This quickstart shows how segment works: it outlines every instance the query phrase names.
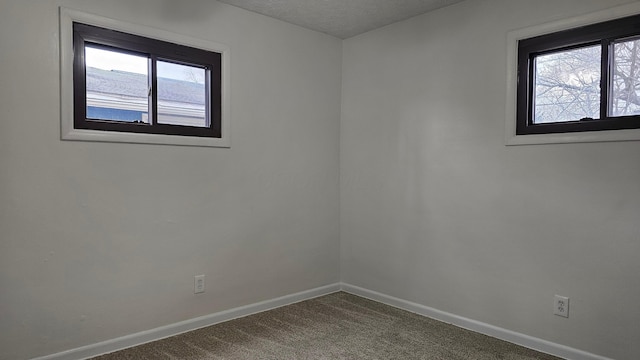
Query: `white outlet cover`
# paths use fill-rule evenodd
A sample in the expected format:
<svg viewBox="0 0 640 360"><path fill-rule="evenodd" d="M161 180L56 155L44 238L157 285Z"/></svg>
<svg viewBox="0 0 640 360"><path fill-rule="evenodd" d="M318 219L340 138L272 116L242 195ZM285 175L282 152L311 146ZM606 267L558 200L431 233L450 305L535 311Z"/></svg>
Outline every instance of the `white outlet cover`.
<svg viewBox="0 0 640 360"><path fill-rule="evenodd" d="M196 275L194 278L194 293L196 294L205 292L205 275Z"/></svg>
<svg viewBox="0 0 640 360"><path fill-rule="evenodd" d="M569 316L569 298L567 297L562 296L558 295L554 295L554 314L560 316L568 318Z"/></svg>

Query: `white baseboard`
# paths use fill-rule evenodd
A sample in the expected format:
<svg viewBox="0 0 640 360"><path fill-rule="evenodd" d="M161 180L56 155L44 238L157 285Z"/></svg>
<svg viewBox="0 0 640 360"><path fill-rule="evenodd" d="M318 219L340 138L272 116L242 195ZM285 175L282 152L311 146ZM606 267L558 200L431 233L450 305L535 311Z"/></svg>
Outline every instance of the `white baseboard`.
<svg viewBox="0 0 640 360"><path fill-rule="evenodd" d="M89 358L158 340L219 323L291 304L339 291L341 287L339 283L329 285L281 297L204 316L129 335L77 348L62 352L33 359L34 360L76 360Z"/></svg>
<svg viewBox="0 0 640 360"><path fill-rule="evenodd" d="M566 359L577 360L611 360L611 359L566 346L530 336L459 316L422 305L352 285L343 283L340 290L353 294L431 318L479 333L503 340L538 351Z"/></svg>
<svg viewBox="0 0 640 360"><path fill-rule="evenodd" d="M542 352L570 360L611 360L611 359L555 343L505 329L442 311L422 305L345 283L337 283L293 294L200 317L113 339L33 359L34 360L76 360L89 358L158 340L237 318L242 317L336 292L340 290L376 301L434 319Z"/></svg>

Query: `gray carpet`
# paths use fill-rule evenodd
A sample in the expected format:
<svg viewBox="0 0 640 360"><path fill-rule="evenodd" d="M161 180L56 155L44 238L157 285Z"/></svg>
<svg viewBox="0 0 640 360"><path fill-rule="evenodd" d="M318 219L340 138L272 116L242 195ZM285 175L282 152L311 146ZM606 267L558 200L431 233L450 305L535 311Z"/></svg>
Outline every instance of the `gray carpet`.
<svg viewBox="0 0 640 360"><path fill-rule="evenodd" d="M101 360L132 359L337 359L425 359L431 360L502 359L508 360L553 359L557 358L490 337L469 331L415 314L343 292L339 292L265 312L226 322L147 344L95 358Z"/></svg>

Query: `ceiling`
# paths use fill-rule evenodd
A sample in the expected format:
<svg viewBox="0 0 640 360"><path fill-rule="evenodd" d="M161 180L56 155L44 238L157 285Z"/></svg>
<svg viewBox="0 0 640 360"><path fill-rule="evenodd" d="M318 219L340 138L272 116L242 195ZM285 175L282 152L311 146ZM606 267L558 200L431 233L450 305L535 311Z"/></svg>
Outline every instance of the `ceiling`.
<svg viewBox="0 0 640 360"><path fill-rule="evenodd" d="M225 3L314 30L335 36L342 39L348 38L371 30L458 2L464 0L217 0Z"/></svg>

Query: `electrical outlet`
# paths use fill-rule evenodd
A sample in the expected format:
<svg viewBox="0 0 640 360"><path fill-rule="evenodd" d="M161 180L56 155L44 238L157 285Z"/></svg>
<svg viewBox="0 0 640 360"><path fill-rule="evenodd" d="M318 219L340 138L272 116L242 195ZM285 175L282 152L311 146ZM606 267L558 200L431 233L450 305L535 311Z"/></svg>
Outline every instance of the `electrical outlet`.
<svg viewBox="0 0 640 360"><path fill-rule="evenodd" d="M205 292L205 275L196 275L194 278L194 293L196 294Z"/></svg>
<svg viewBox="0 0 640 360"><path fill-rule="evenodd" d="M562 296L556 295L554 297L554 314L560 316L568 318L569 316L569 299L570 298Z"/></svg>

